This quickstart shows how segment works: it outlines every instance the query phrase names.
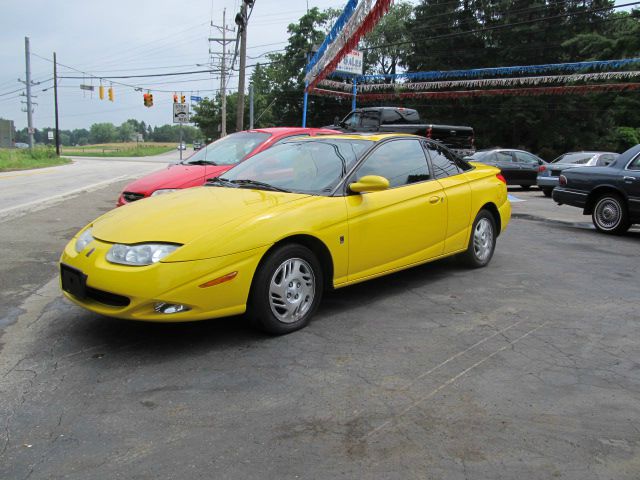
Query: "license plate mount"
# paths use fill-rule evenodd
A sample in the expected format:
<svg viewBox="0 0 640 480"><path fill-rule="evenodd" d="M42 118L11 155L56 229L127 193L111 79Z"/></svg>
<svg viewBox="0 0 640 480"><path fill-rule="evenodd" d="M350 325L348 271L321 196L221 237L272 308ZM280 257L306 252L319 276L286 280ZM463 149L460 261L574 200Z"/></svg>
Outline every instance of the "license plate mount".
<svg viewBox="0 0 640 480"><path fill-rule="evenodd" d="M63 290L68 293L79 299L86 299L86 286L87 276L83 272L79 270L64 264L60 264L61 276L61 285Z"/></svg>

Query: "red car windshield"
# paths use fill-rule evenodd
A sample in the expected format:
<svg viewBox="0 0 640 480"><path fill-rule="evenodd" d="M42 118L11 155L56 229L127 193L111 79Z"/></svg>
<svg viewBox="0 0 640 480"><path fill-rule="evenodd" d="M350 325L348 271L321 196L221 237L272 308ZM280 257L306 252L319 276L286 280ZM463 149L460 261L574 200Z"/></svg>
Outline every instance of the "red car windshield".
<svg viewBox="0 0 640 480"><path fill-rule="evenodd" d="M234 165L238 163L268 139L272 135L262 132L239 132L226 136L210 144L193 155L183 162L183 164L193 164Z"/></svg>

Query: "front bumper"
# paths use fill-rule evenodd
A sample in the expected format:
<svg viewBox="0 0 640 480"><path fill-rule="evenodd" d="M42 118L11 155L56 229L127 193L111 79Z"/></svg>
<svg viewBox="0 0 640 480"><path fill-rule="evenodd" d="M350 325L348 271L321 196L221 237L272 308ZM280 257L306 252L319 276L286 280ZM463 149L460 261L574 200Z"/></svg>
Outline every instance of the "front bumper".
<svg viewBox="0 0 640 480"><path fill-rule="evenodd" d="M160 262L149 266L137 267L113 264L107 261L105 257L112 244L96 240L92 241L81 253L75 252L75 237L66 247L59 262L86 274L86 286L89 294L83 299L63 290L64 296L86 309L101 315L125 319L161 322L177 322L207 319L241 314L245 311L252 279L258 264L268 246L221 257L183 262ZM157 312L154 307L159 303L185 305L190 310L171 314ZM232 280L205 288L199 286L228 274L238 272ZM123 298L128 299L128 304L123 305Z"/></svg>

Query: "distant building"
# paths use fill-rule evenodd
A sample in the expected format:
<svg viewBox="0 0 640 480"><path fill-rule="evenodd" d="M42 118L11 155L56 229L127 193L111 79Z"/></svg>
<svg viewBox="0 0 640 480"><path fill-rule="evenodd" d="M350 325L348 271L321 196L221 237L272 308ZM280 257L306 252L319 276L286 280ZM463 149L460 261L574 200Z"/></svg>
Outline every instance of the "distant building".
<svg viewBox="0 0 640 480"><path fill-rule="evenodd" d="M13 121L10 120L0 119L0 148L13 148L14 146L15 130Z"/></svg>

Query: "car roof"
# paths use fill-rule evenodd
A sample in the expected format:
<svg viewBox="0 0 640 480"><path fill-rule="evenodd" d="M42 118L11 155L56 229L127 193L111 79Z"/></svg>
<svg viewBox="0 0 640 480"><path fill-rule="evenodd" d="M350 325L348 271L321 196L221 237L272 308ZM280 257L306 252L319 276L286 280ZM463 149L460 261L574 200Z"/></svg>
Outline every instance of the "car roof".
<svg viewBox="0 0 640 480"><path fill-rule="evenodd" d="M325 133L329 134L334 133L340 133L334 130L319 128L288 127L268 127L266 128L262 128L246 130L243 132L249 133L254 132L258 132L267 133L274 136L283 136L295 134L302 134Z"/></svg>
<svg viewBox="0 0 640 480"><path fill-rule="evenodd" d="M415 138L424 139L424 137L417 135L397 133L351 133L347 134L343 133L328 135L322 135L322 138L331 139L341 139L362 140L366 140L376 142L391 138ZM301 138L301 140L311 140L311 138Z"/></svg>

